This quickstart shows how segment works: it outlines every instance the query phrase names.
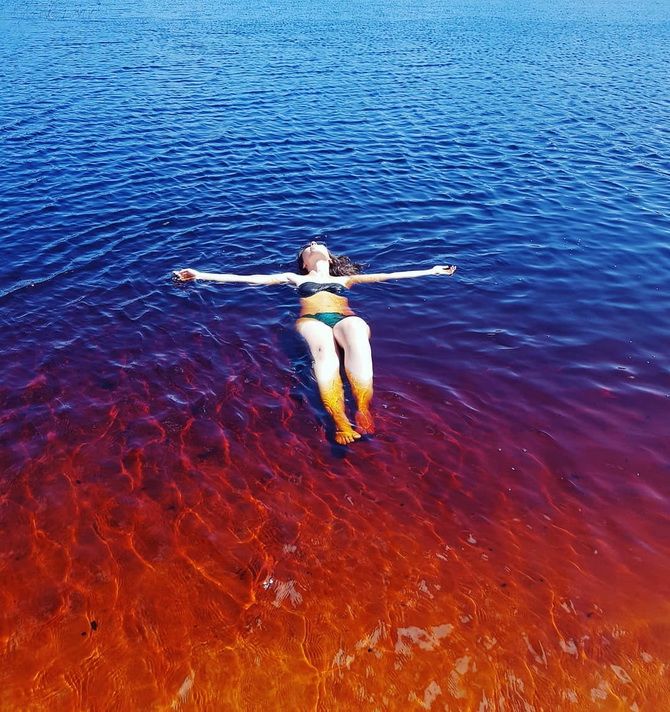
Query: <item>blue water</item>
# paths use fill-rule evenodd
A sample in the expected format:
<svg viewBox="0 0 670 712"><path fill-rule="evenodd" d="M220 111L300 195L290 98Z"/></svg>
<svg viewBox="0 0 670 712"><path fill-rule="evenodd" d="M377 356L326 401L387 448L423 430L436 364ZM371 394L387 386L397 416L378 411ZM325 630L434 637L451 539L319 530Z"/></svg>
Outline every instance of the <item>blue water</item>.
<svg viewBox="0 0 670 712"><path fill-rule="evenodd" d="M466 319L470 328L511 330L524 341L536 336L587 342L598 333L628 335L635 350L663 358L667 309L669 133L668 14L662 3L644 3L634 9L597 2L586 8L563 2L546 11L540 3L464 3L453 6L425 2L411 5L287 4L246 8L244 4L184 3L166 12L150 2L139 7L47 4L33 8L9 2L2 12L2 202L0 206L5 320L13 328L52 322L54 306L75 311L89 289L103 290L105 307L134 295L163 310L175 296L160 284L173 266L183 264L230 270L287 270L296 247L312 237L326 234L334 247L368 262L377 270L455 260L461 267L461 289L440 284L433 306L443 315L442 297L450 300L449 326ZM393 295L401 305L414 298L414 286L402 286ZM379 310L388 297L374 291L370 308Z"/></svg>
<svg viewBox="0 0 670 712"><path fill-rule="evenodd" d="M132 321L121 335L125 346L143 347L142 334L178 323L206 331L213 320L243 313L242 340L256 341L249 319L262 327L291 322L295 295L215 287L179 291L165 281L175 266L246 272L291 270L296 249L316 235L377 271L455 261L459 266L458 288L448 281L367 288L364 312L377 327L379 359L417 341L430 347L434 359L411 374L418 380L455 359L542 380L547 368L603 369L605 381L619 366L636 375L635 387L668 395L668 366L670 129L669 10L663 3L646 2L633 8L617 3L504 3L294 4L267 5L184 3L171 7L47 3L33 7L10 1L2 10L0 206L3 350L15 365L53 341L99 343L105 327ZM514 350L513 362L490 345L492 340Z"/></svg>
<svg viewBox="0 0 670 712"><path fill-rule="evenodd" d="M5 0L0 10L0 342L3 357L0 435L7 445L25 437L25 450L5 456L6 471L16 474L34 453L27 434L47 434L46 405L58 401L77 427L109 408L125 374L149 407L166 418L196 391L210 414L225 382L263 383L260 408L271 414L275 396L289 393L319 443L319 407L303 348L292 330L297 298L291 287L260 288L171 282L173 268L246 273L292 271L296 251L308 240L325 237L329 247L381 271L456 263L457 276L360 287L351 304L373 327L381 442L402 442L403 420L428 427L432 401L456 431L492 444L505 423L548 434L571 472L587 457L629 468L615 475L591 467L589 485L611 504L626 490L659 526L643 533L631 525L625 534L651 551L670 520L668 431L670 412L670 5L663 2L489 1L333 2L140 2L29 3ZM280 430L279 418L255 421L239 392L230 421ZM18 418L25 387L40 373L47 376L42 388ZM239 456L253 459L255 444L240 439ZM482 498L495 497L495 482L485 483ZM110 391L104 403L91 384ZM646 471L647 484L627 478ZM598 501L587 514L598 521Z"/></svg>

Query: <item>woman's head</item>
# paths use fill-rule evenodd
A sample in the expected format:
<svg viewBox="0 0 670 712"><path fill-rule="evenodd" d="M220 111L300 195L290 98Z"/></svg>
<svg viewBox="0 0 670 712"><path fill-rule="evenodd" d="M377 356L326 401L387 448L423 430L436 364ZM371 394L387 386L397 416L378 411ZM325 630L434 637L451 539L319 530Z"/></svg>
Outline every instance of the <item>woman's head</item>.
<svg viewBox="0 0 670 712"><path fill-rule="evenodd" d="M349 258L343 255L337 256L330 253L324 243L319 241L311 241L299 251L297 258L297 272L300 274L307 274L311 271L316 268L317 262L324 259L328 260L329 266L329 273L333 276L347 276L357 274L361 272L363 268L362 264L355 263Z"/></svg>
<svg viewBox="0 0 670 712"><path fill-rule="evenodd" d="M306 273L315 267L318 261L325 259L330 263L332 258L324 242L318 241L311 241L301 249L298 255L298 266L300 273Z"/></svg>

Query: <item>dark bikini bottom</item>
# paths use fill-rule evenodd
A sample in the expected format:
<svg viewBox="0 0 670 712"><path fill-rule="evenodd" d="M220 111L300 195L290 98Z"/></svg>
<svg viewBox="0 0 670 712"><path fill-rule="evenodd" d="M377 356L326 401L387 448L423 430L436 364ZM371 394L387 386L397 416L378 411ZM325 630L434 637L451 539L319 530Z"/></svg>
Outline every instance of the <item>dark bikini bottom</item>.
<svg viewBox="0 0 670 712"><path fill-rule="evenodd" d="M356 316L353 314L344 314L337 312L322 312L314 314L306 314L301 316L300 318L311 318L321 322L332 328L341 321L346 318L352 316Z"/></svg>

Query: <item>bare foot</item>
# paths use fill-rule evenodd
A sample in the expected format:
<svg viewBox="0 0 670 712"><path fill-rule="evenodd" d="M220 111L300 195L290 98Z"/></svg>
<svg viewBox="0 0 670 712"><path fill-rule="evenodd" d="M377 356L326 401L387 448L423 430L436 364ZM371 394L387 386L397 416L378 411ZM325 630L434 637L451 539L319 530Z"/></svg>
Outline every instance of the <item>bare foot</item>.
<svg viewBox="0 0 670 712"><path fill-rule="evenodd" d="M339 429L335 431L335 440L338 444L343 445L351 444L356 440L360 439L361 435L350 427L343 429Z"/></svg>
<svg viewBox="0 0 670 712"><path fill-rule="evenodd" d="M363 410L360 410L356 413L355 418L356 426L361 434L373 434L375 431L374 421L371 412L367 409Z"/></svg>

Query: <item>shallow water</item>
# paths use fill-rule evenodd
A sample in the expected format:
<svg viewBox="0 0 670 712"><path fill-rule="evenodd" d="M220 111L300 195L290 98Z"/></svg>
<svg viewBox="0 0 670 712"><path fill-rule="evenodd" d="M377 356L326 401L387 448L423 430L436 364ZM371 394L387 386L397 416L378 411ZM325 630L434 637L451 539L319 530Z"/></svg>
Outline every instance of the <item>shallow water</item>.
<svg viewBox="0 0 670 712"><path fill-rule="evenodd" d="M491 2L326 4L186 2L72 6L11 1L0 10L0 270L0 346L4 355L0 397L0 708L28 710L112 709L463 710L659 710L670 707L670 644L669 341L670 11L664 3ZM172 283L169 271L181 267L252 273L290 270L298 246L325 233L329 245L380 271L456 262L456 276L356 287L351 304L373 326L378 436L345 450L330 441L304 349L293 330L297 296L291 288Z"/></svg>

